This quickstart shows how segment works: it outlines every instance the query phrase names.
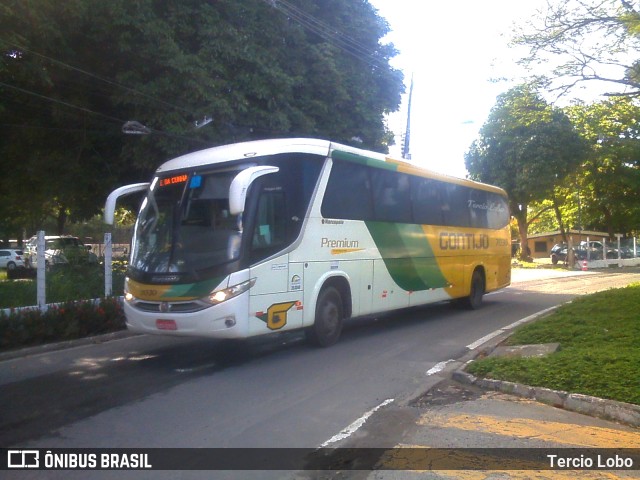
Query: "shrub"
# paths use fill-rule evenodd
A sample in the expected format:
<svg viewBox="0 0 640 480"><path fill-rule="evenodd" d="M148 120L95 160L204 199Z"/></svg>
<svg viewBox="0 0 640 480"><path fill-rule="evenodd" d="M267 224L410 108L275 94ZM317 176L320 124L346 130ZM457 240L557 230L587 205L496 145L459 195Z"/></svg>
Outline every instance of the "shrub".
<svg viewBox="0 0 640 480"><path fill-rule="evenodd" d="M112 296L95 302L91 301L72 301L54 305L44 311L36 309L11 310L8 314L0 311L0 351L40 344L74 339L121 330L125 328L124 313L120 301Z"/></svg>
<svg viewBox="0 0 640 480"><path fill-rule="evenodd" d="M99 298L104 295L104 272L102 266L89 264L82 265L64 265L54 266L46 273L46 303L54 303L78 300ZM32 306L36 304L36 280L29 279L27 280L9 280L0 282L0 308L6 308L26 306ZM122 295L126 268L126 262L114 262L113 277L113 295ZM35 270L30 271L35 277Z"/></svg>

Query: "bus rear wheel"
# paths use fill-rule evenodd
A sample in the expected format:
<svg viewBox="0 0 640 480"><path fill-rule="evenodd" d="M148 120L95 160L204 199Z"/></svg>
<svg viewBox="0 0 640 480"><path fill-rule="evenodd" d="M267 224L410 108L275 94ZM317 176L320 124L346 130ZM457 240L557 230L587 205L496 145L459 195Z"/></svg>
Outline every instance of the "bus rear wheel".
<svg viewBox="0 0 640 480"><path fill-rule="evenodd" d="M306 330L306 336L309 341L316 346L325 347L331 346L337 342L340 336L342 330L344 317L344 312L341 295L337 289L333 287L327 287L322 289L318 297L315 313L315 323Z"/></svg>
<svg viewBox="0 0 640 480"><path fill-rule="evenodd" d="M474 310L480 308L482 304L483 298L485 291L485 283L483 273L479 270L475 270L472 276L471 281L471 287L469 296L464 299L465 306L470 309Z"/></svg>

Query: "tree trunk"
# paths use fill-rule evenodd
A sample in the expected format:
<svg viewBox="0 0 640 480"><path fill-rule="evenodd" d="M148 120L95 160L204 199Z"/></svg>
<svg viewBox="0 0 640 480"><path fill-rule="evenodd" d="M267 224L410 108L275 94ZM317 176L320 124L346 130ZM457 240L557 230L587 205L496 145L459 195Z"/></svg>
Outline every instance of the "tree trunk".
<svg viewBox="0 0 640 480"><path fill-rule="evenodd" d="M59 235L63 235L66 224L67 218L67 212L66 208L62 207L60 207L57 214L56 218L57 234Z"/></svg>
<svg viewBox="0 0 640 480"><path fill-rule="evenodd" d="M557 198L553 193L552 198L553 206L556 218L558 223L562 238L564 243L568 244L568 239L565 227L563 222L562 217Z"/></svg>
<svg viewBox="0 0 640 480"><path fill-rule="evenodd" d="M609 235L609 239L612 240L615 238L615 234L613 224L613 220L611 210L604 206L603 207L602 205L601 210L604 216L605 221L608 235Z"/></svg>
<svg viewBox="0 0 640 480"><path fill-rule="evenodd" d="M521 246L519 258L524 261L531 261L531 253L528 247L528 230L527 215L528 205L512 205L511 211L513 216L516 218L520 237L520 246Z"/></svg>

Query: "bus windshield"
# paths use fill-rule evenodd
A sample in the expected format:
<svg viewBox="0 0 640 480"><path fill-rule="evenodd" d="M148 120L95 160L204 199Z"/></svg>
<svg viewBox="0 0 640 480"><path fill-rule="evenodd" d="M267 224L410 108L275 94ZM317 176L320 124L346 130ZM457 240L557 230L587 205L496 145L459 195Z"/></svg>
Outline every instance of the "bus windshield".
<svg viewBox="0 0 640 480"><path fill-rule="evenodd" d="M132 242L131 268L151 274L193 274L238 259L242 230L241 215L231 215L229 211L229 189L231 182L238 171L234 169L222 171L189 175L185 173L155 178L142 205Z"/></svg>

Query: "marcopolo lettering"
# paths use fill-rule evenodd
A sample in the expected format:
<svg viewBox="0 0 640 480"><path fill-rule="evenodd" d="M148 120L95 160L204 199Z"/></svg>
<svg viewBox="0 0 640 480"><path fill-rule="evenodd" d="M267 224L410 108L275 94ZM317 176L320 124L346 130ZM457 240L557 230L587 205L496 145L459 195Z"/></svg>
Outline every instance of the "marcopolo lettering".
<svg viewBox="0 0 640 480"><path fill-rule="evenodd" d="M464 233L446 232L440 233L439 242L440 249L445 250L472 250L489 249L489 236L485 234Z"/></svg>

